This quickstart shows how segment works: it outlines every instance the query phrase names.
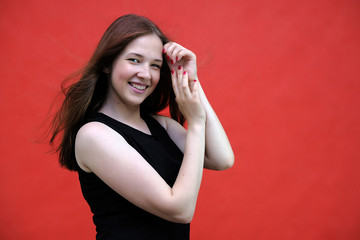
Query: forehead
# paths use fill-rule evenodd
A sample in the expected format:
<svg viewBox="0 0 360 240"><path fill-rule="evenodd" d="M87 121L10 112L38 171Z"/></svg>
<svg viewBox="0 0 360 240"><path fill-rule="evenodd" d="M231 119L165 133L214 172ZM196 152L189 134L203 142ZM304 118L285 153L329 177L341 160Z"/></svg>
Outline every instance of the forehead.
<svg viewBox="0 0 360 240"><path fill-rule="evenodd" d="M134 53L142 55L145 57L152 58L158 58L162 59L162 53L163 45L160 39L157 35L153 34L149 35L145 35L137 38L132 41L128 44L124 50L121 55L126 55L132 53Z"/></svg>

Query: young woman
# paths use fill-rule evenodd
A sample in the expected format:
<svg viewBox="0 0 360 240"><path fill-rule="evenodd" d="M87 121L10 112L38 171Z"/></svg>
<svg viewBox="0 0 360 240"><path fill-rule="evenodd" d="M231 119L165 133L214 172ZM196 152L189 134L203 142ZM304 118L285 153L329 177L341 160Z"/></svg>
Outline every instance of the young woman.
<svg viewBox="0 0 360 240"><path fill-rule="evenodd" d="M78 172L83 194L91 209L97 232L97 239L189 239L189 224L193 216L202 177L203 167L216 170L222 170L232 167L234 160L234 155L224 130L201 88L197 74L196 57L194 53L176 43L169 41L154 23L146 18L135 15L126 15L117 19L109 26L79 80L64 90L65 99L52 124L52 132L51 144L61 132L62 140L57 149L60 154L59 161L64 167ZM171 119L157 114L169 105ZM188 121L186 130L183 126L184 120Z"/></svg>

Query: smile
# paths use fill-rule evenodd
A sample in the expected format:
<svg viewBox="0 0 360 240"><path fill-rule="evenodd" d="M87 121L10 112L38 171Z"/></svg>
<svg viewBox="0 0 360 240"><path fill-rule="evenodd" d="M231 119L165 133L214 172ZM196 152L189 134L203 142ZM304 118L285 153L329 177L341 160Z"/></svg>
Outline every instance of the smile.
<svg viewBox="0 0 360 240"><path fill-rule="evenodd" d="M130 81L129 85L136 89L140 90L144 90L148 87L145 85L138 84L136 83L131 83Z"/></svg>

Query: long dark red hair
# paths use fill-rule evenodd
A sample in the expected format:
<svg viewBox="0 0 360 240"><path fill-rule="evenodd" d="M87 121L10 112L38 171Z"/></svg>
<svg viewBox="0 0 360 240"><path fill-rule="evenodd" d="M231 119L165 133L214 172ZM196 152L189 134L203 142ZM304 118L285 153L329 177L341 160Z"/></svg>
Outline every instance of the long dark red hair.
<svg viewBox="0 0 360 240"><path fill-rule="evenodd" d="M79 80L69 86L65 86L68 81L63 81L62 90L65 98L60 108L57 112L50 125L51 133L50 145L54 145L55 139L60 135L62 136L61 142L56 146L54 150L59 153L59 163L70 170L76 170L77 166L74 147L76 134L87 118L98 111L105 100L108 87L108 77L103 69L110 69L115 59L131 41L141 36L151 34L156 34L161 40L163 44L167 43L169 40L154 23L145 17L129 14L116 19L107 29L101 39L88 64L81 70ZM169 106L170 114L172 118L183 124L185 119L180 112L175 101L175 96L172 89L170 69L163 58L164 63L161 68L160 80L156 88L153 92L140 106L141 112L147 114L157 114L162 110Z"/></svg>

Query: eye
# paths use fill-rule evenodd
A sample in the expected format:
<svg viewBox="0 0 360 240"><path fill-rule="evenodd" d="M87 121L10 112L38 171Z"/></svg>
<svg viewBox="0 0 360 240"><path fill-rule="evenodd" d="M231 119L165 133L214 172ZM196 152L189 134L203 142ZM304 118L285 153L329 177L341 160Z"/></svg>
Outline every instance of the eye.
<svg viewBox="0 0 360 240"><path fill-rule="evenodd" d="M134 58L131 58L127 59L128 61L136 63L140 63L140 61L138 59Z"/></svg>
<svg viewBox="0 0 360 240"><path fill-rule="evenodd" d="M161 69L161 66L157 64L152 64L151 66L158 69Z"/></svg>

